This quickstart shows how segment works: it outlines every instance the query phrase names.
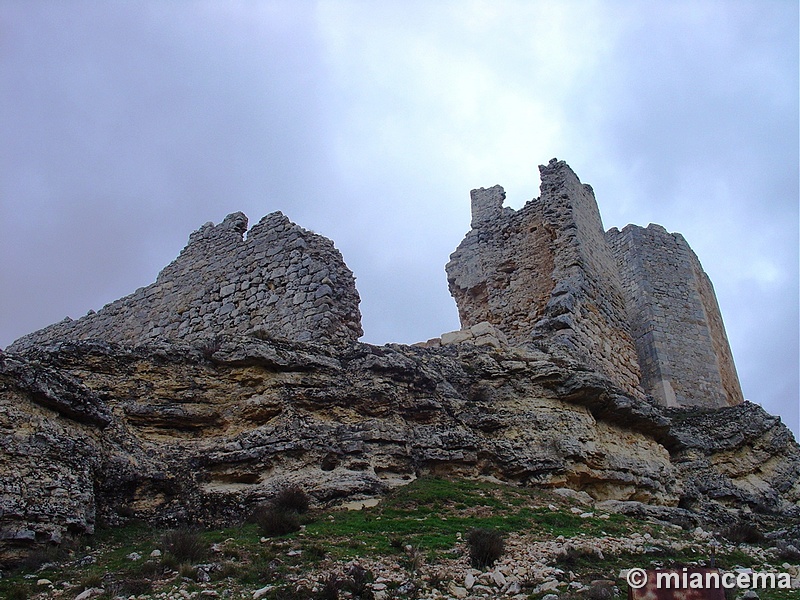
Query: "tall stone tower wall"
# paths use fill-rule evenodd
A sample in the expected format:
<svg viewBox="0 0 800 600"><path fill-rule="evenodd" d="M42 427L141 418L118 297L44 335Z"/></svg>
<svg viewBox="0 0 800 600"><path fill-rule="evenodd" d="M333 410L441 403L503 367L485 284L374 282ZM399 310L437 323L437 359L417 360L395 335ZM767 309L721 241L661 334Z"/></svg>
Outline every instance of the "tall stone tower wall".
<svg viewBox="0 0 800 600"><path fill-rule="evenodd" d="M247 217L241 213L230 214L219 225L207 224L191 235L187 245L175 261L163 269L154 283L77 320L68 319L22 337L7 348L11 353L56 340L98 339L115 342L143 343L157 339L195 341L221 334L261 334L278 339L332 343L355 341L362 334L358 296L353 275L330 240L295 225L279 211L266 216L247 233Z"/></svg>
<svg viewBox="0 0 800 600"><path fill-rule="evenodd" d="M658 402L667 406L694 406L717 407L742 403L743 398L718 305L710 280L703 270L695 254L680 234L669 233L661 226L652 224L646 228L628 224L622 231L612 229L605 235L617 258L618 268L624 282L629 318L642 370L642 385Z"/></svg>
<svg viewBox="0 0 800 600"><path fill-rule="evenodd" d="M551 277L556 284L552 290L542 318L534 325L532 339L545 345L555 343L570 349L585 362L603 372L629 393L640 395L640 372L635 348L626 317L625 302L615 260L605 242L602 221L592 188L582 183L565 162L553 159L547 166L540 167L541 197L537 200L548 228L556 233L552 243L555 260Z"/></svg>
<svg viewBox="0 0 800 600"><path fill-rule="evenodd" d="M519 211L501 207L506 194L501 186L477 189L471 192L473 212L472 229L452 255L450 263L446 267L450 289L456 299L462 326L466 328L485 321L498 325L513 343L521 343L529 340L534 325L543 315L553 287L554 254L551 242L554 232L546 227L538 204L530 202Z"/></svg>
<svg viewBox="0 0 800 600"><path fill-rule="evenodd" d="M494 324L515 345L533 344L550 349L562 349L578 360L602 372L623 389L634 395L650 395L656 402L669 406L695 406L714 407L741 403L743 399L714 291L695 254L679 234L668 234L661 226L633 227L605 232L591 186L583 184L565 162L554 160L541 168L541 195L517 211L502 206L505 195L502 186L472 191L472 229L452 255L446 268L450 290L458 306L463 329L485 321Z"/></svg>
<svg viewBox="0 0 800 600"><path fill-rule="evenodd" d="M532 200L518 211L502 207L505 194L501 186L472 191L472 229L452 255L446 268L450 290L456 300L463 329L487 321L497 326L514 345L537 343L549 346L557 345L574 354L587 364L603 372L629 393L642 396L637 355L625 316L625 304L615 260L605 242L601 220L591 187L582 184L565 162L553 160L547 167L540 167L542 180L541 197Z"/></svg>

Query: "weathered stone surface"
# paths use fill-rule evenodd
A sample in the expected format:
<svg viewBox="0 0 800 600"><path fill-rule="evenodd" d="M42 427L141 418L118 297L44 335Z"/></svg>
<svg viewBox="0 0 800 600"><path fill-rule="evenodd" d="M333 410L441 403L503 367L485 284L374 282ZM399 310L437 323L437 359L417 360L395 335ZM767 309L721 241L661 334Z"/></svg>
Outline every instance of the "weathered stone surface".
<svg viewBox="0 0 800 600"><path fill-rule="evenodd" d="M518 211L502 207L503 192L500 186L472 191L473 228L452 255L447 267L449 286L458 306L463 329L483 321L495 324L513 346L537 343L551 351L558 347L608 376L629 393L642 396L639 367L627 319L625 302L615 260L605 242L600 216L591 188L583 184L564 162L555 160L540 168L542 181L541 196L530 201Z"/></svg>
<svg viewBox="0 0 800 600"><path fill-rule="evenodd" d="M541 195L517 211L502 206L505 194L500 186L472 191L472 229L452 255L447 267L449 287L458 305L463 331L480 322L490 322L506 335L511 345L535 345L552 353L562 353L607 376L630 395L642 398L645 394L661 405L718 407L739 404L743 398L714 291L696 256L680 234L670 234L655 224L646 229L632 225L605 233L592 189L581 182L565 163L554 159L541 168Z"/></svg>
<svg viewBox="0 0 800 600"><path fill-rule="evenodd" d="M97 523L119 523L134 517L167 524L189 522L209 524L236 521L286 483L300 483L320 503L373 496L423 474L488 475L519 484L582 490L596 500L635 502L675 509L680 504L701 520L707 514L719 519L742 509L789 518L797 513L799 448L781 422L747 403L714 420L715 411L669 411L626 395L607 378L532 350L462 344L433 349L358 344L342 347L225 337L212 354L202 345L125 346L94 342L60 343L18 355L4 355L0 378L0 467L4 474L0 496L0 557L9 562L37 543L55 543L76 533L91 532ZM78 391L103 418L87 418L84 412L62 409ZM42 402L39 389L26 383L45 379L72 382L73 387L49 386L50 401ZM700 434L715 428L723 435ZM664 509L665 516L683 514Z"/></svg>
<svg viewBox="0 0 800 600"><path fill-rule="evenodd" d="M187 245L175 261L162 270L155 283L78 320L66 320L20 338L8 347L7 351L14 352L59 340L95 339L114 342L143 343L157 340L194 341L222 334L255 334L272 338L327 343L344 343L356 340L362 335L358 296L353 277L333 243L319 235L300 228L278 211L266 216L247 232L247 217L241 213L229 214L219 226L208 223L192 234Z"/></svg>
<svg viewBox="0 0 800 600"><path fill-rule="evenodd" d="M744 400L713 288L697 257L680 234L668 233L663 227L651 224L647 229L630 224L621 231L614 228L607 232L606 238L617 259L627 303L629 317L642 371L642 386L664 406L700 406L713 407L739 404Z"/></svg>
<svg viewBox="0 0 800 600"><path fill-rule="evenodd" d="M472 191L473 227L447 264L448 278L463 328L417 346L357 344L361 329L354 279L330 241L293 225L280 212L269 215L247 233L247 218L239 212L194 233L184 251L152 284L79 320L62 322L18 340L0 358L0 562L12 562L40 544L58 544L73 535L92 532L96 524L141 519L163 524L236 522L285 484L300 484L321 504L372 497L424 474L488 476L522 485L546 486L580 499L589 515L593 507L692 526L708 521L730 522L744 512L751 518L796 531L800 517L800 448L780 419L743 400L711 284L683 238L655 226L604 233L593 194L563 162L554 161L542 169L542 195L518 211L503 207L502 187ZM479 578L473 588L495 584Z"/></svg>

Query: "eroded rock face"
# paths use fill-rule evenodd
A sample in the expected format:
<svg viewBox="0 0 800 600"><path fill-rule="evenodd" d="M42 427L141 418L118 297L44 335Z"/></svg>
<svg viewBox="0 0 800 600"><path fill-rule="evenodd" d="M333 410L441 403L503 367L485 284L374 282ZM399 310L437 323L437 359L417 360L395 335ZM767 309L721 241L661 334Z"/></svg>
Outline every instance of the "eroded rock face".
<svg viewBox="0 0 800 600"><path fill-rule="evenodd" d="M636 501L667 507L688 506L702 515L741 509L792 515L797 513L799 448L781 422L748 403L722 416L730 437L700 436L714 413L665 411L645 401L628 396L604 377L539 352L462 344L433 349L357 344L338 348L246 338L227 338L216 347L165 344L137 347L90 342L64 343L0 359L0 436L3 477L0 499L0 556L8 563L38 543L55 543L73 534L91 532L97 523L118 523L134 518L169 524L235 522L284 484L297 482L320 503L374 495L428 473L469 476L490 475L513 483L584 490L597 500Z"/></svg>
<svg viewBox="0 0 800 600"><path fill-rule="evenodd" d="M143 343L154 340L193 341L224 334L241 335L254 333L281 339L330 343L346 343L357 340L363 333L360 322L359 299L353 275L330 240L301 228L277 211L266 216L248 231L246 215L239 213L230 214L218 226L208 223L192 234L187 245L176 260L162 270L155 282L78 320L65 320L20 338L6 349L13 353L52 341L92 339L125 343Z"/></svg>

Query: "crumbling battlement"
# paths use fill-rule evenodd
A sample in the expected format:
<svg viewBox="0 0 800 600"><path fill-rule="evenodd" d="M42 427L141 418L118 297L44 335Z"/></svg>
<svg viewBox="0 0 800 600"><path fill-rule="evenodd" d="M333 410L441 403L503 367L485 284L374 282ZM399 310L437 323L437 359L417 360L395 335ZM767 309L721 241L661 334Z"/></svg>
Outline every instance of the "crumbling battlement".
<svg viewBox="0 0 800 600"><path fill-rule="evenodd" d="M12 353L55 340L99 339L112 342L143 343L157 339L196 341L222 334L262 334L270 338L329 343L354 341L362 335L358 296L353 275L330 240L297 226L280 212L269 214L247 232L247 217L241 212L228 215L218 226L208 223L192 234L187 245L175 261L163 269L154 283L77 320L65 320L20 338L6 349Z"/></svg>
<svg viewBox="0 0 800 600"><path fill-rule="evenodd" d="M695 255L680 234L668 234L661 226L630 227L605 233L592 189L581 182L565 162L554 159L541 168L541 195L517 211L502 206L505 195L502 187L472 190L472 229L452 255L447 267L449 288L458 306L461 323L465 329L484 321L494 324L514 345L534 345L553 351L560 349L608 376L627 392L640 397L644 392L662 405L717 407L742 403L743 398L713 288Z"/></svg>
<svg viewBox="0 0 800 600"><path fill-rule="evenodd" d="M450 290L458 307L463 332L447 335L448 343L484 338L513 346L532 346L556 355L560 352L607 376L627 393L642 399L646 394L665 406L719 407L744 401L713 288L685 239L656 225L605 232L592 188L582 183L565 162L554 159L541 168L541 194L518 211L504 206L505 192L501 186L471 191L472 227L446 266ZM326 343L352 342L362 335L358 298L353 275L331 242L292 223L278 211L265 217L247 233L247 218L241 212L228 215L220 225L207 224L193 234L178 258L160 273L155 283L80 319L63 321L21 338L7 348L12 353L52 341L91 339L138 344L154 340L197 341L221 334L236 335L259 334L267 338Z"/></svg>

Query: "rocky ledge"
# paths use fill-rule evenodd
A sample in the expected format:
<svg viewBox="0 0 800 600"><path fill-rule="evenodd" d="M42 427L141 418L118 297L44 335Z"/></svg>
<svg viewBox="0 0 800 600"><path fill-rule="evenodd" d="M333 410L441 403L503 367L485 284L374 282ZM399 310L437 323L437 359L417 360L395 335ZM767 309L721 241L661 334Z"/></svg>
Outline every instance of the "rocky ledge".
<svg viewBox="0 0 800 600"><path fill-rule="evenodd" d="M212 525L238 521L282 486L300 484L319 506L372 497L424 475L487 476L520 485L575 489L620 512L654 517L689 527L741 517L743 512L773 528L800 522L800 447L780 420L751 403L715 410L662 408L624 394L606 378L565 359L535 351L460 343L433 348L355 344L340 348L243 337L218 337L190 345L128 346L89 341L51 344L18 354L0 354L0 560L11 564L35 547L92 532L97 524L118 524L135 519L166 525L185 523Z"/></svg>

